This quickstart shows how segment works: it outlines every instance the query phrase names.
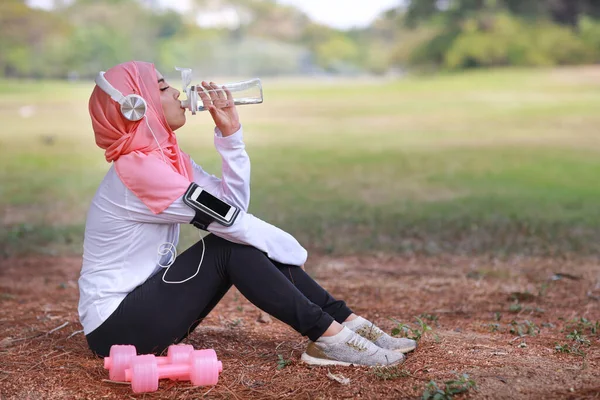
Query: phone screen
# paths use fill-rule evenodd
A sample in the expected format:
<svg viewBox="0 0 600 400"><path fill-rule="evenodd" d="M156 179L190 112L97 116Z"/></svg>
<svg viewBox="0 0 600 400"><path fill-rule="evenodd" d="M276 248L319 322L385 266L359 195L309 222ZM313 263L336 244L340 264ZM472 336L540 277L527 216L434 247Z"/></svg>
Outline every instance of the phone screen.
<svg viewBox="0 0 600 400"><path fill-rule="evenodd" d="M203 190L198 197L198 202L206 206L215 212L223 217L226 217L231 207L227 204L219 199L215 197L206 191Z"/></svg>

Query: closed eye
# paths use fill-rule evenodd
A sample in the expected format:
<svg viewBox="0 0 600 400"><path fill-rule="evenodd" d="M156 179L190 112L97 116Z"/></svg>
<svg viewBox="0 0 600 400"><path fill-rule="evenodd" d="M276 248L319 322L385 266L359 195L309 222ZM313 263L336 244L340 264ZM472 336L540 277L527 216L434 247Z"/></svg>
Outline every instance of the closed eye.
<svg viewBox="0 0 600 400"><path fill-rule="evenodd" d="M159 89L161 90L159 91L164 91L168 89L170 87L168 86L164 88Z"/></svg>

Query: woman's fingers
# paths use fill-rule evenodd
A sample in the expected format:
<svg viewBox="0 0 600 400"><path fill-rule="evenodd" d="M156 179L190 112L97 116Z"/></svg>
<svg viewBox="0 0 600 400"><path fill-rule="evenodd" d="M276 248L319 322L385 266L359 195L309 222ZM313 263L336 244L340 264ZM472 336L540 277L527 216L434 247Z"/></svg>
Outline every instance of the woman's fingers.
<svg viewBox="0 0 600 400"><path fill-rule="evenodd" d="M225 100L226 98L224 93L221 88L214 83L215 82L210 82L211 92L211 97L213 101L218 100Z"/></svg>
<svg viewBox="0 0 600 400"><path fill-rule="evenodd" d="M226 95L228 101L230 101L232 105L234 101L232 93L225 87L227 86L222 86L222 88Z"/></svg>
<svg viewBox="0 0 600 400"><path fill-rule="evenodd" d="M211 111L214 117L218 109L224 109L233 108L235 105L233 96L229 90L224 86L218 86L213 82L202 81L201 85L198 85L198 93L203 103L205 109Z"/></svg>
<svg viewBox="0 0 600 400"><path fill-rule="evenodd" d="M197 86L197 92L201 99L203 103L203 105L205 109L209 109L212 104L212 100L211 99L208 95L203 88L205 88L206 82L203 81L202 84Z"/></svg>
<svg viewBox="0 0 600 400"><path fill-rule="evenodd" d="M199 90L198 92L203 102L205 108L208 108L211 104L218 108L225 108L234 106L233 97L230 92L223 87L217 86L214 82L210 82L202 81L201 87L205 90Z"/></svg>
<svg viewBox="0 0 600 400"><path fill-rule="evenodd" d="M213 101L213 103L216 108L227 108L233 106L233 102L228 100L221 99Z"/></svg>
<svg viewBox="0 0 600 400"><path fill-rule="evenodd" d="M207 97L208 97L209 101L214 102L214 101L219 99L218 93L216 93L216 92L212 86L212 85L205 81L202 81L202 86Z"/></svg>

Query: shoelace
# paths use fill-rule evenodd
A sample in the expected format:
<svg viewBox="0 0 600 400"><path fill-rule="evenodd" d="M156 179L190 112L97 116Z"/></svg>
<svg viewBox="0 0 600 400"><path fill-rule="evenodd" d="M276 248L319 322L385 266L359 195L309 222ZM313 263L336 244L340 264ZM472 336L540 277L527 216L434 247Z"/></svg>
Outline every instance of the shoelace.
<svg viewBox="0 0 600 400"><path fill-rule="evenodd" d="M378 335L381 334L386 333L383 331L374 324L372 322L370 326L368 326L369 331L373 332Z"/></svg>
<svg viewBox="0 0 600 400"><path fill-rule="evenodd" d="M371 342L367 339L357 334L354 334L352 338L349 339L347 343L361 349L367 349L370 344L371 346Z"/></svg>

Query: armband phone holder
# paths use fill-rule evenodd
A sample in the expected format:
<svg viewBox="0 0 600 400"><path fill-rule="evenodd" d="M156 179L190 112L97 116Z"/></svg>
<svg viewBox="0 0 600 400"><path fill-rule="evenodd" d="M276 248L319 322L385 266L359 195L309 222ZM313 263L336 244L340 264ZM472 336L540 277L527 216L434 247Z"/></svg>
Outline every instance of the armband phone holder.
<svg viewBox="0 0 600 400"><path fill-rule="evenodd" d="M239 213L239 209L221 200L203 189L195 183L191 183L183 197L183 202L195 211L195 216L190 223L199 229L206 230L209 224L216 222L224 226L231 226L235 221Z"/></svg>

